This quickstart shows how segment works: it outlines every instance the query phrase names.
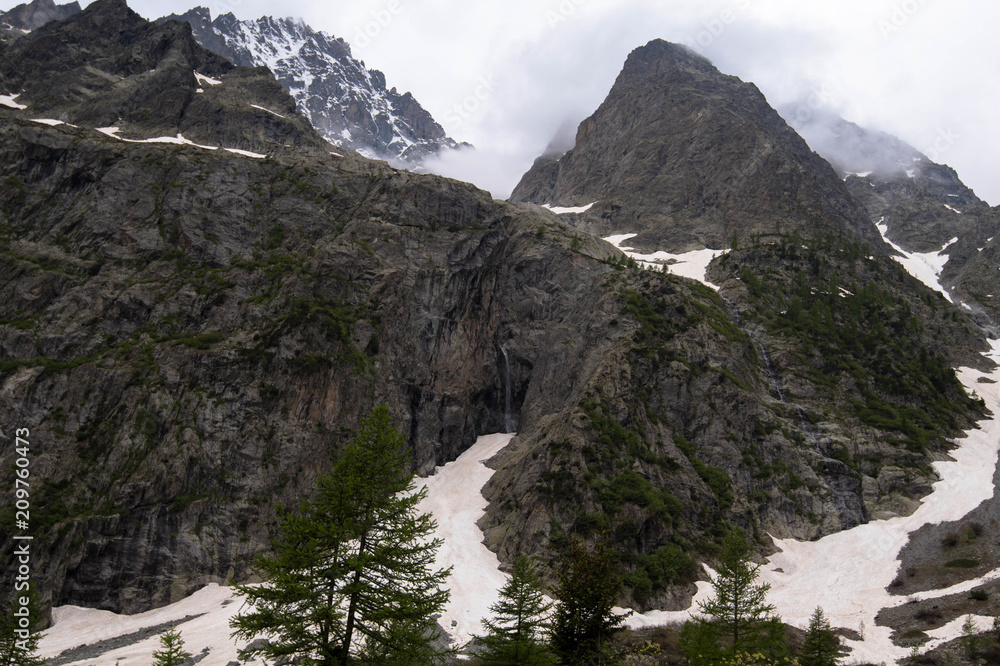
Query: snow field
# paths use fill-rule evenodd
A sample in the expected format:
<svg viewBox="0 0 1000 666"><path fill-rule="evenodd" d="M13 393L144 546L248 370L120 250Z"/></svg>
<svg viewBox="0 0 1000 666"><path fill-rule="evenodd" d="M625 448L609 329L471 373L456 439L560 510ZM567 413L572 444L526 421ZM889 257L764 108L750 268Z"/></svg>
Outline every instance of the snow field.
<svg viewBox="0 0 1000 666"><path fill-rule="evenodd" d="M438 468L433 475L421 481L427 490L427 496L418 506L418 512L431 512L438 524L436 536L445 540L437 555L437 567L453 566L453 570L445 586L451 590L451 597L439 622L459 646L466 643L476 634L482 633L481 619L490 616L489 607L499 599L499 591L509 578L499 570L499 559L483 544L484 535L476 523L484 515L487 503L480 492L494 472L482 463L503 449L512 440L514 434L492 434L479 437L474 444L454 461Z"/></svg>
<svg viewBox="0 0 1000 666"><path fill-rule="evenodd" d="M717 250L705 249L679 254L674 254L663 251L659 251L651 254L643 254L635 252L633 248L620 245L625 241L639 234L633 233L608 236L603 239L622 251L628 256L641 264L644 268L655 269L661 269L665 266L671 274L696 280L718 292L720 287L706 280L707 266L717 257L729 252L728 249Z"/></svg>
<svg viewBox="0 0 1000 666"><path fill-rule="evenodd" d="M884 217L876 226L885 241L894 249L903 255L892 257L897 261L913 276L930 288L942 294L950 302L954 302L951 297L939 283L939 277L950 256L945 252L953 243L957 242L958 238L954 238L944 245L941 250L927 253L911 253L907 252L887 238L888 227L884 223Z"/></svg>
<svg viewBox="0 0 1000 666"><path fill-rule="evenodd" d="M768 599L786 622L802 628L808 627L809 618L816 606L822 606L832 625L862 631L863 641L847 641L853 651L851 658L863 661L892 663L909 655L910 650L892 645L890 628L875 626L875 617L881 609L905 604L909 597L891 596L886 589L896 576L900 564L897 558L912 532L925 525L958 520L994 494L992 479L1000 446L1000 419L980 422L980 429L969 431L951 454L954 460L932 463L940 478L917 510L912 515L873 522L811 542L775 539L775 544L782 551L772 556L762 571L762 578L772 586ZM979 377L988 376L976 370L962 369L958 376L968 390L976 390L995 414L1000 415L1000 384L977 384ZM947 589L925 592L913 596L919 599L935 598L971 589L980 583L1000 576L999 570L977 581L968 582ZM937 638L923 649L931 649L941 642L957 637L961 632L961 621L936 631ZM1000 380L998 371L989 376Z"/></svg>
<svg viewBox="0 0 1000 666"><path fill-rule="evenodd" d="M196 656L206 647L210 648L208 655L199 662L199 666L223 666L237 659L237 645L230 637L229 619L242 607L242 601L234 596L232 588L212 583L179 602L164 607L133 615L121 615L107 611L71 606L53 608L53 626L43 634L39 644L39 655L49 660L66 650L84 645L89 645L165 623L175 623L184 643L184 649ZM139 642L109 651L99 656L70 662L67 666L110 666L119 662L121 666L147 666L151 663L153 651L160 649L159 634ZM183 618L190 615L201 616L182 623ZM240 663L258 665L263 662L253 661Z"/></svg>

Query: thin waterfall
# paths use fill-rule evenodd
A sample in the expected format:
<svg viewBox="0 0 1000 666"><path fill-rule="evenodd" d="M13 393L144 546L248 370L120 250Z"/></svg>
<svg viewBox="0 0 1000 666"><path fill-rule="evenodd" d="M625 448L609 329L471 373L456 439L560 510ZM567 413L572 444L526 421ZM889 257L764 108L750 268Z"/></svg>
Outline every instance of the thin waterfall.
<svg viewBox="0 0 1000 666"><path fill-rule="evenodd" d="M731 300L720 294L722 298L730 307L736 324L758 348L768 379L780 402L787 405L786 397L784 394L781 379L774 370L767 352L763 345L748 327L743 327L740 311ZM814 448L824 460L831 460L823 451L815 434L816 428L808 421L803 410L797 405L793 405L799 421L800 430L810 441Z"/></svg>
<svg viewBox="0 0 1000 666"><path fill-rule="evenodd" d="M505 420L505 432L510 433L514 432L513 427L511 409L512 398L511 395L510 370L509 357L506 348L502 346L500 348L503 354L505 361L505 412L504 416Z"/></svg>

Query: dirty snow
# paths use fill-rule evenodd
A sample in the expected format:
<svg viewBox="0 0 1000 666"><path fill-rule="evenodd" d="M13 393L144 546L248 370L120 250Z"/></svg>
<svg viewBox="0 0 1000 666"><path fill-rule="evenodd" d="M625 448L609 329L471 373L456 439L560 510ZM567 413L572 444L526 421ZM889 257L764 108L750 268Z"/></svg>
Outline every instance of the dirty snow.
<svg viewBox="0 0 1000 666"><path fill-rule="evenodd" d="M427 489L427 497L418 506L419 512L431 512L438 524L436 535L446 540L437 555L438 567L454 566L446 585L451 591L451 598L439 622L460 646L482 630L481 619L490 616L489 607L499 599L498 592L508 578L499 569L499 559L483 543L484 536L476 523L485 513L487 502L480 492L494 472L482 463L497 453L511 441L513 434L492 434L482 436L456 460L438 468L434 475L422 481Z"/></svg>
<svg viewBox="0 0 1000 666"><path fill-rule="evenodd" d="M576 207L559 207L546 204L541 206L557 214L567 214L574 213L579 214L587 211L597 202L593 202L587 205Z"/></svg>
<svg viewBox="0 0 1000 666"><path fill-rule="evenodd" d="M623 242L637 235L633 233L608 236L603 239L622 251L628 256L638 262L645 268L661 270L665 267L671 274L696 280L717 291L720 287L706 280L706 273L709 263L718 256L728 253L728 249L717 250L705 249L678 254L674 254L663 251L648 254L636 253L632 247L622 246Z"/></svg>
<svg viewBox="0 0 1000 666"><path fill-rule="evenodd" d="M187 652L197 655L207 646L211 651L199 662L200 666L223 666L237 659L237 649L246 645L241 642L238 646L230 637L229 619L241 609L242 601L233 596L234 588L210 584L185 599L165 607L134 615L121 615L106 611L70 606L53 608L53 626L43 634L39 644L39 655L46 659L52 659L66 650L86 644L90 645L164 623L175 622ZM159 634L139 642L104 653L98 658L93 657L70 662L68 666L119 663L123 666L148 666L152 661L152 651L160 649ZM185 616L201 615L185 622L180 622ZM263 662L253 661L240 663L259 664Z"/></svg>
<svg viewBox="0 0 1000 666"><path fill-rule="evenodd" d="M19 95L0 95L0 105L10 107L16 109L23 109L28 108L24 105L20 104L15 101Z"/></svg>
<svg viewBox="0 0 1000 666"><path fill-rule="evenodd" d="M939 277L950 256L945 251L958 240L957 236L948 242L938 251L925 253L909 253L887 238L888 229L883 217L876 226L885 241L894 249L902 255L892 257L897 261L914 277L930 288L942 294L949 302L953 302L952 298L940 284Z"/></svg>
<svg viewBox="0 0 1000 666"><path fill-rule="evenodd" d="M909 650L892 645L890 628L875 626L875 617L882 608L898 606L907 602L907 597L892 596L885 590L896 576L900 564L897 557L912 532L927 524L958 520L994 494L992 479L1000 446L1000 384L980 384L977 380L985 375L1000 381L1000 369L990 375L971 369L961 369L957 375L970 392L975 389L998 418L980 423L980 429L967 432L965 437L956 441L958 448L951 453L953 460L932 463L939 476L932 492L912 515L873 522L811 542L775 539L775 543L781 551L771 557L762 571L764 580L773 586L768 598L786 622L805 628L815 607L821 604L832 625L861 631L864 641L846 641L853 650L851 660L892 663L909 655ZM982 582L1000 577L1000 571L995 571L982 578L945 589L920 593L917 598L935 598L970 589ZM928 650L961 634L961 621L934 632L935 639L926 645ZM995 360L1000 359L1000 341L991 341L993 348L989 356Z"/></svg>

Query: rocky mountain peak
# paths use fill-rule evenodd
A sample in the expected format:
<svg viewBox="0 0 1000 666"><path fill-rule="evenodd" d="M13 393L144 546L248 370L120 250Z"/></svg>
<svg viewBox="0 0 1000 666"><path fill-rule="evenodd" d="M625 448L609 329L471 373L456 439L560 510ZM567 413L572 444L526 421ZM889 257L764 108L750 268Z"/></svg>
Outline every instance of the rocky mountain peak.
<svg viewBox="0 0 1000 666"><path fill-rule="evenodd" d="M848 194L836 172L789 127L754 85L719 72L710 62L682 46L656 40L633 51L607 97L595 113L580 124L574 148L558 159L541 157L514 190L511 200L563 206L595 205L578 220L586 229L603 234L633 232L640 234L629 242L641 247L678 251L727 247L733 239L773 230L776 222L808 230L846 229L863 241L880 247L881 241L864 212Z"/></svg>
<svg viewBox="0 0 1000 666"><path fill-rule="evenodd" d="M660 39L656 39L636 49L628 56L620 76L622 78L636 77L644 79L654 77L662 81L667 81L684 76L702 80L716 76L718 72L710 60L686 47Z"/></svg>

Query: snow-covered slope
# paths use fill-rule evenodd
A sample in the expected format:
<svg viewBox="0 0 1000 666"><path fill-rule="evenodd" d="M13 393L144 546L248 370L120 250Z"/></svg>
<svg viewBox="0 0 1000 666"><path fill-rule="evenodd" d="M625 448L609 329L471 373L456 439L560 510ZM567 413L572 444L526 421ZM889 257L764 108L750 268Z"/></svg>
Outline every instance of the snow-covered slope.
<svg viewBox="0 0 1000 666"><path fill-rule="evenodd" d="M323 136L336 145L351 148L367 156L386 159L403 166L419 164L426 156L437 153L442 147L458 147L431 116L409 93L399 94L395 88L387 89L385 77L380 71L367 69L363 62L354 58L346 41L314 30L300 21L263 17L250 21L241 21L230 13L212 19L208 9L200 7L181 15L171 15L160 20L187 21L200 44L242 66L267 66L295 100L299 110Z"/></svg>

